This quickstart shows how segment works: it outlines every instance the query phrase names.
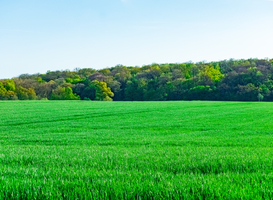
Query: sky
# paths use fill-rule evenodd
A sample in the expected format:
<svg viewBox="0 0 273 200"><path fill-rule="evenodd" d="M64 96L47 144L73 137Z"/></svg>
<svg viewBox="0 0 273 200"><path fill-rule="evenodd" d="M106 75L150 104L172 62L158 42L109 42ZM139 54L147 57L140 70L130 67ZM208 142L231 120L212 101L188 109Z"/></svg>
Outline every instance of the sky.
<svg viewBox="0 0 273 200"><path fill-rule="evenodd" d="M100 69L115 66L119 64L130 66L140 66L153 63L174 63L208 61L218 61L232 58L236 59L259 58L273 58L273 1L267 0L42 0L14 0L10 1L0 0L0 79L16 77L22 74L44 73L48 71L62 70L80 68L89 68Z"/></svg>

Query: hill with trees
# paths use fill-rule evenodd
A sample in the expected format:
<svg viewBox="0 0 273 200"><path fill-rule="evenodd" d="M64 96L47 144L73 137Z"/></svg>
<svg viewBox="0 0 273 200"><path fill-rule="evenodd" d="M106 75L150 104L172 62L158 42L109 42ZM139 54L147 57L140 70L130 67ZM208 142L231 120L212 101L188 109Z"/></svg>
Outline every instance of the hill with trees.
<svg viewBox="0 0 273 200"><path fill-rule="evenodd" d="M140 67L118 65L114 67L97 70L91 68L77 69L73 71L66 70L62 71L49 71L45 74L24 74L12 79L8 79L0 80L0 100L80 100L117 101L156 101L179 100L214 100L237 101L273 101L273 59L257 59L237 60L231 59L218 62L203 62L195 63L189 62L185 63L153 64Z"/></svg>

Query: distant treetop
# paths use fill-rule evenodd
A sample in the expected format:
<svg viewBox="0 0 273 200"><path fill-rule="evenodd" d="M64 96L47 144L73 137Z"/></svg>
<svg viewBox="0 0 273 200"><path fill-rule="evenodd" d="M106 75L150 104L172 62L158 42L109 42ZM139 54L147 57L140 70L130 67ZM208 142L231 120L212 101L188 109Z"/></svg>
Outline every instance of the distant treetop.
<svg viewBox="0 0 273 200"><path fill-rule="evenodd" d="M16 78L10 79L0 80L0 100L79 100L116 101L156 101L179 100L214 100L237 101L273 101L273 59L245 59L237 60L231 59L217 62L181 63L173 63L159 64L155 63L141 67L135 66L128 66L118 65L114 67L97 70L90 68L76 68L72 71L68 70L56 71L48 71L44 74L23 74Z"/></svg>

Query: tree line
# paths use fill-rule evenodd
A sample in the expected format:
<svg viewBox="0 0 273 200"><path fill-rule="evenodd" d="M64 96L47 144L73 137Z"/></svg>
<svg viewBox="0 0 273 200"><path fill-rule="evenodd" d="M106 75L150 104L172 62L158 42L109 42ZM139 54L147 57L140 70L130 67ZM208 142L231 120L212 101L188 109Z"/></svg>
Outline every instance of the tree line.
<svg viewBox="0 0 273 200"><path fill-rule="evenodd" d="M90 68L76 69L72 71L68 70L60 71L49 71L44 74L23 74L16 78L0 80L0 100L80 100L117 101L156 101L179 100L214 100L237 101L273 101L273 59L246 59L237 60L231 59L217 62L201 62L195 63L189 62L185 63L153 64L140 67L118 65L114 67L97 70Z"/></svg>

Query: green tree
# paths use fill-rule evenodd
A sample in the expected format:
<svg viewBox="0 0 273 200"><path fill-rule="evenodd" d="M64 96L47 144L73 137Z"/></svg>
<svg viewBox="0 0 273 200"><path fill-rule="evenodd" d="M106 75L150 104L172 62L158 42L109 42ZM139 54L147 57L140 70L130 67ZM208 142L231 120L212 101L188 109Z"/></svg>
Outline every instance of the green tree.
<svg viewBox="0 0 273 200"><path fill-rule="evenodd" d="M51 98L49 99L54 100L80 100L80 97L76 94L74 94L72 88L70 87L63 87L59 86L54 90L53 91L51 95Z"/></svg>
<svg viewBox="0 0 273 200"><path fill-rule="evenodd" d="M262 101L264 98L264 96L263 95L259 93L257 97L258 99L258 101Z"/></svg>
<svg viewBox="0 0 273 200"><path fill-rule="evenodd" d="M2 81L4 86L7 91L15 91L16 86L15 85L14 81L11 79L6 79Z"/></svg>
<svg viewBox="0 0 273 200"><path fill-rule="evenodd" d="M95 88L96 92L96 98L94 99L101 101L112 101L112 96L113 98L114 94L108 86L107 88L107 84L104 82L102 82L95 80L91 82L91 86L93 86Z"/></svg>
<svg viewBox="0 0 273 200"><path fill-rule="evenodd" d="M13 91L7 91L6 95L5 95L7 100L16 100L19 98L15 95L17 94Z"/></svg>
<svg viewBox="0 0 273 200"><path fill-rule="evenodd" d="M218 64L216 67L215 67L208 65L204 66L201 70L200 75L202 76L206 76L210 78L210 80L214 81L215 83L215 81L219 81L225 76L220 72L220 68Z"/></svg>
<svg viewBox="0 0 273 200"><path fill-rule="evenodd" d="M16 100L18 99L16 93L12 90L15 90L15 85L13 80L3 80L3 82L0 81L0 100ZM8 90L9 89L11 90Z"/></svg>
<svg viewBox="0 0 273 200"><path fill-rule="evenodd" d="M16 88L16 93L19 100L35 100L37 97L35 92L33 88L31 88L27 89L20 86Z"/></svg>
<svg viewBox="0 0 273 200"><path fill-rule="evenodd" d="M6 96L7 91L2 82L0 82L0 100L4 100Z"/></svg>

